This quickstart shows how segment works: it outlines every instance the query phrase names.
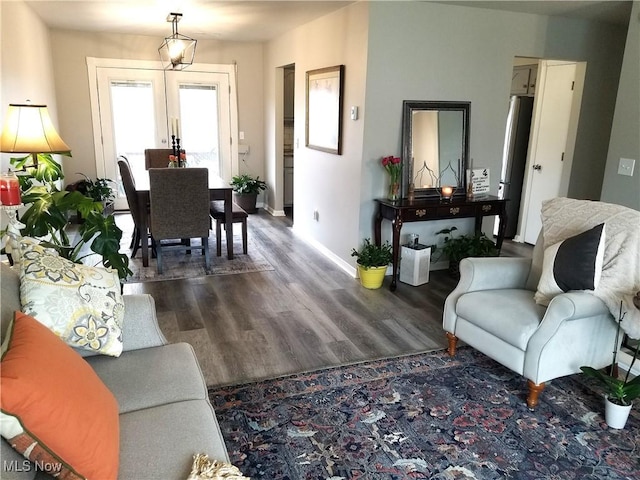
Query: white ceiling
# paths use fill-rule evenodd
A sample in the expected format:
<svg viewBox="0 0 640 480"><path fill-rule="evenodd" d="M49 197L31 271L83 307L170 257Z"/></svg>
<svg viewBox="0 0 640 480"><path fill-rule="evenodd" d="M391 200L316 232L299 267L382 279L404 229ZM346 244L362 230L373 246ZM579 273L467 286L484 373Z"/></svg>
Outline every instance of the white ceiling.
<svg viewBox="0 0 640 480"><path fill-rule="evenodd" d="M354 2L348 1L318 1L314 0L286 1L263 0L259 1L161 0L31 0L27 2L49 27L60 29L135 34L155 36L168 36L171 32L171 25L165 21L169 12L184 13L178 29L180 33L199 39L209 38L232 41L266 41ZM441 2L459 5L581 18L625 25L628 21L632 1L557 0L543 1L472 1L454 0Z"/></svg>

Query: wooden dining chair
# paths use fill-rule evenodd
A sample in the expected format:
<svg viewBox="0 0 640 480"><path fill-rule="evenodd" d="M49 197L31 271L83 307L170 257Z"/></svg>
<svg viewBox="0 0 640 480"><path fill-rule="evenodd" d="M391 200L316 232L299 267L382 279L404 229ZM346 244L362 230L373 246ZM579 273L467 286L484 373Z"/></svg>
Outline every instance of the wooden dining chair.
<svg viewBox="0 0 640 480"><path fill-rule="evenodd" d="M150 168L149 172L150 190L150 231L156 254L158 273L163 273L163 253L170 249L183 249L189 252L194 249L201 249L205 258L205 267L210 268L210 259L208 243L210 224L209 209L210 205L208 179L208 172L206 168ZM201 239L201 245L193 245L188 240L196 238ZM179 242L167 243L168 240L179 240Z"/></svg>
<svg viewBox="0 0 640 480"><path fill-rule="evenodd" d="M148 170L151 168L166 168L169 163L169 156L173 154L173 149L145 149L144 153L145 155L145 169Z"/></svg>
<svg viewBox="0 0 640 480"><path fill-rule="evenodd" d="M225 222L225 218L224 201L216 200L210 202L210 213L216 224L216 255L221 257L221 227ZM248 238L247 223L248 213L234 202L232 205L232 223L242 223L242 231L243 253L248 254Z"/></svg>
<svg viewBox="0 0 640 480"><path fill-rule="evenodd" d="M132 249L131 258L135 257L138 250L141 245L141 232L140 228L141 222L139 216L139 209L138 198L135 187L135 181L131 171L130 165L125 157L123 157L118 160L118 165L123 185L129 208L134 224L134 228L130 248Z"/></svg>

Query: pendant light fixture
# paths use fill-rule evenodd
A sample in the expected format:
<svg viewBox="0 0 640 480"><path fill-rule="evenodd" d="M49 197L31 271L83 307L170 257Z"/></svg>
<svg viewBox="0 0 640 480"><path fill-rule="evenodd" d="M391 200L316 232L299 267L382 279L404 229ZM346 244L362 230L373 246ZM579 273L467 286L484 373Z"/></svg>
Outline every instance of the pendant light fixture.
<svg viewBox="0 0 640 480"><path fill-rule="evenodd" d="M183 35L178 32L178 23L182 17L182 13L172 13L167 16L167 22L172 22L172 35L166 38L158 49L164 70L182 70L189 66L193 63L197 41L187 36Z"/></svg>

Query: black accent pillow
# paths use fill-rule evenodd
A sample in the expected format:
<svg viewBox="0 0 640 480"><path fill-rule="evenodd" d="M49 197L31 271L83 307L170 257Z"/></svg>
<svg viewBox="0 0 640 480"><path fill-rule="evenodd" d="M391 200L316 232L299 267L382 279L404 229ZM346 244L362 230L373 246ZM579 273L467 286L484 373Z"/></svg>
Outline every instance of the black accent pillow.
<svg viewBox="0 0 640 480"><path fill-rule="evenodd" d="M572 290L596 290L601 275L604 255L605 241L605 224L601 223L591 229L564 240L545 249L541 278L538 285L536 297L536 302L546 306L555 295Z"/></svg>

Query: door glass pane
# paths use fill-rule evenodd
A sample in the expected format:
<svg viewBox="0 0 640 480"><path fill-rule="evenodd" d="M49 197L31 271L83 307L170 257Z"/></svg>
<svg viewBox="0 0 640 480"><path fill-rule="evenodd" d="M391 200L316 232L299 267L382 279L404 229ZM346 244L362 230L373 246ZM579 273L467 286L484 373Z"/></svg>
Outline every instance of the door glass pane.
<svg viewBox="0 0 640 480"><path fill-rule="evenodd" d="M218 105L218 91L215 85L203 85L179 84L179 97L181 146L186 152L188 165L208 168L210 172L220 175L221 170L220 163L219 136Z"/></svg>
<svg viewBox="0 0 640 480"><path fill-rule="evenodd" d="M155 113L152 82L125 82L111 81L110 86L114 139L116 156L124 155L129 160L134 177L138 173L143 173L145 169L144 154L145 148L155 148ZM124 197L124 191L118 172L118 196Z"/></svg>

